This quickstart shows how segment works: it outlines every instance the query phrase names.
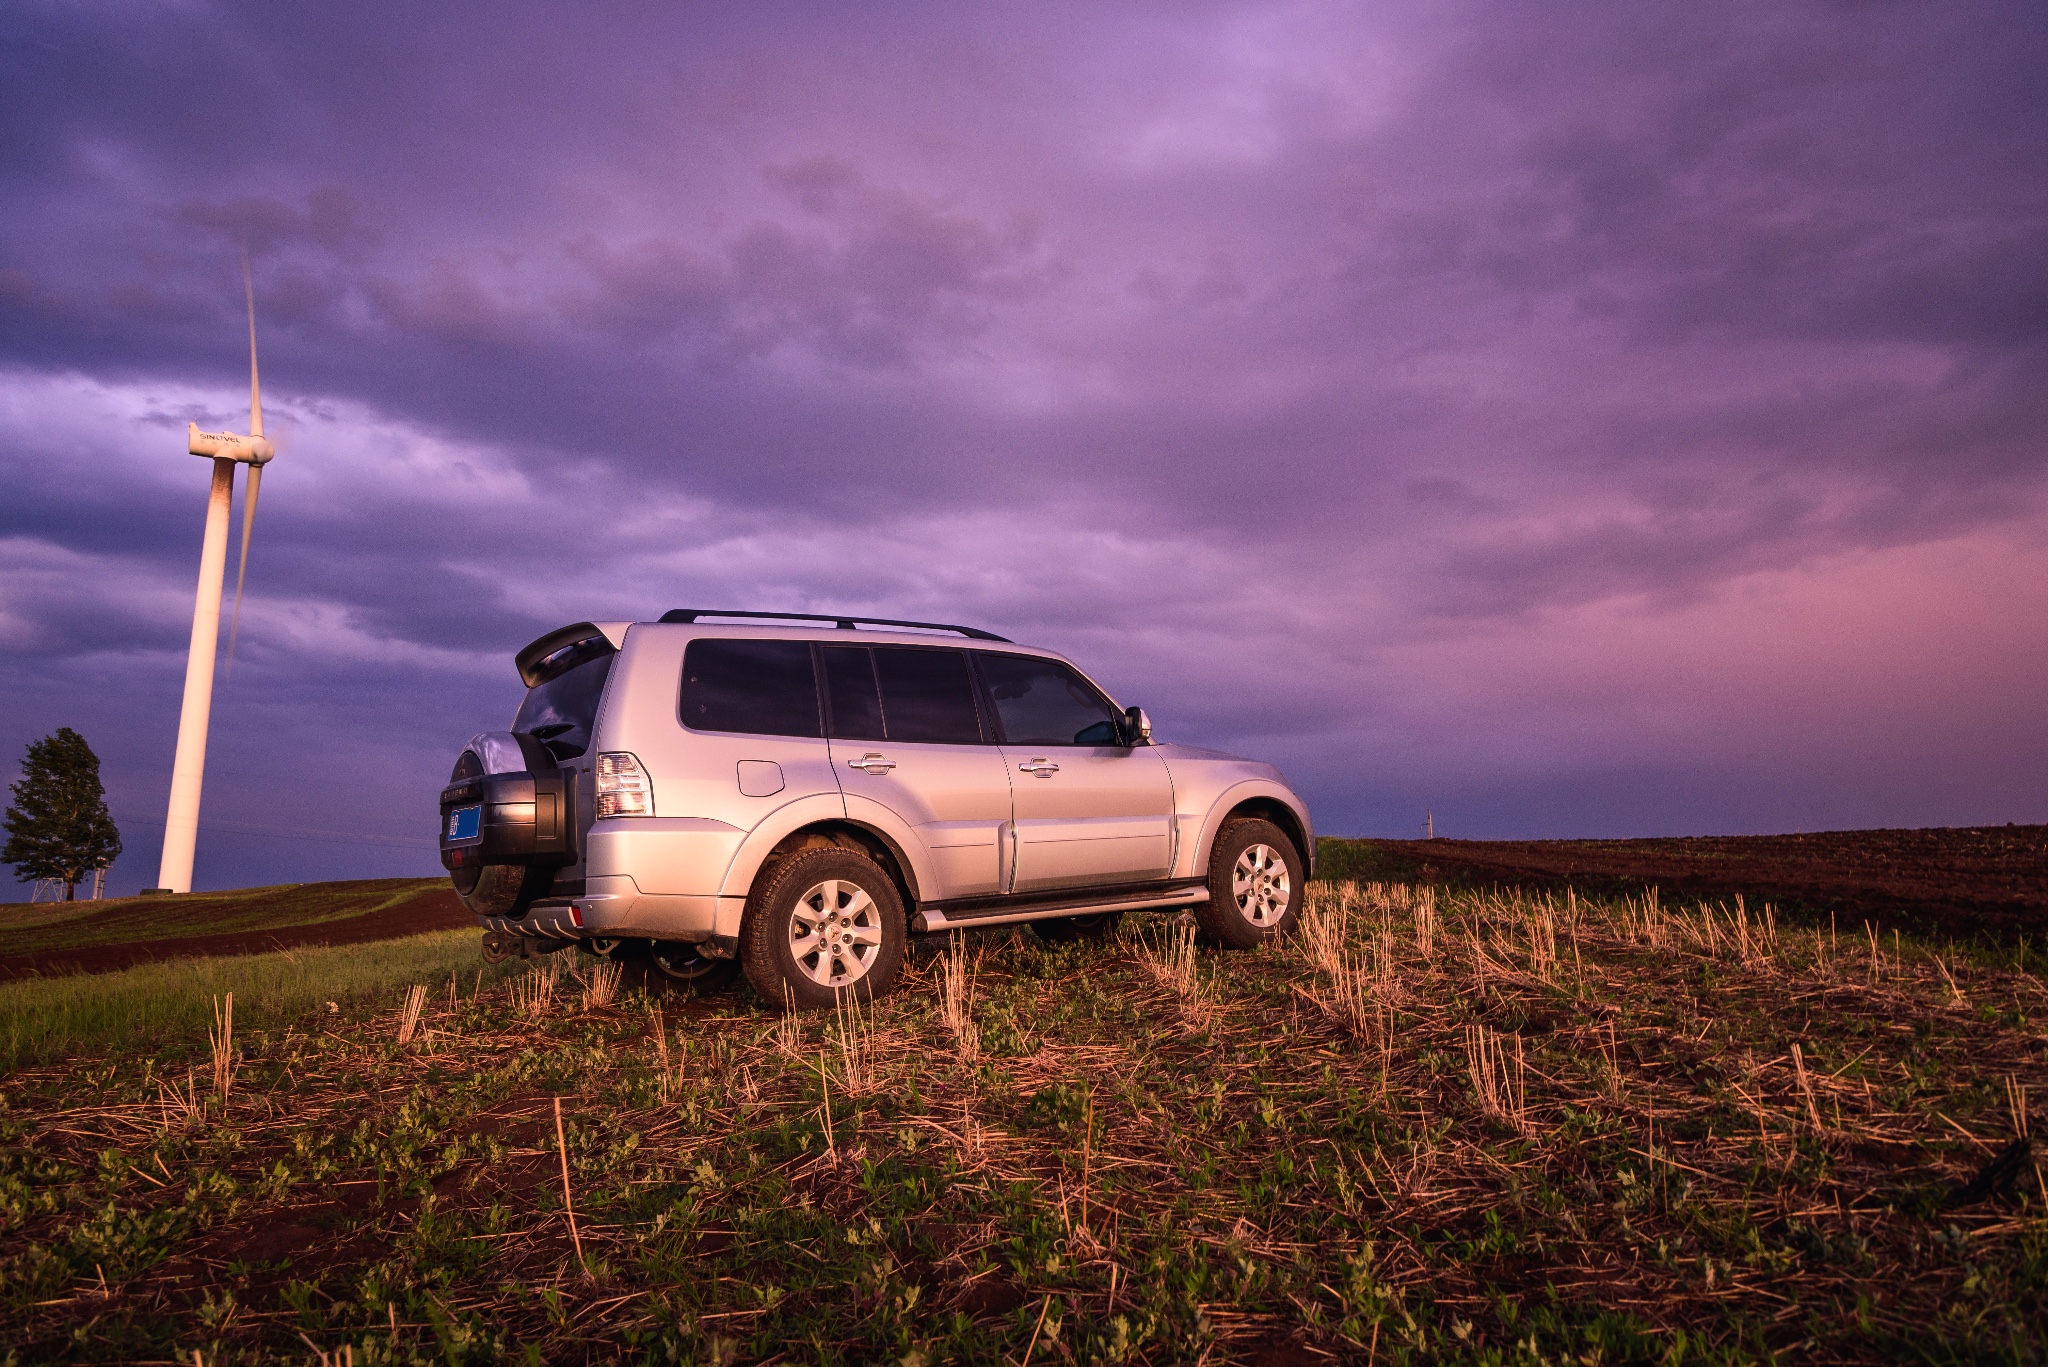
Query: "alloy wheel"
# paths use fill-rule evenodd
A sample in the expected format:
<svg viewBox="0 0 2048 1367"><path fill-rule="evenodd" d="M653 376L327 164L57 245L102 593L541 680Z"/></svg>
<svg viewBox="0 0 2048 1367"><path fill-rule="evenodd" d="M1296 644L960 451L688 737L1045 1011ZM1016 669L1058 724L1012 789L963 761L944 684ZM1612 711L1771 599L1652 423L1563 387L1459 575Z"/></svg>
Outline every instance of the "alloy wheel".
<svg viewBox="0 0 2048 1367"><path fill-rule="evenodd" d="M1287 911L1291 896L1291 877L1286 863L1279 851L1264 843L1249 845L1239 856L1233 869L1233 895L1239 913L1250 923L1263 929L1276 923Z"/></svg>
<svg viewBox="0 0 2048 1367"><path fill-rule="evenodd" d="M836 989L852 986L866 975L882 948L881 912L871 896L854 881L829 878L813 886L798 898L790 916L789 950L799 970L821 986Z"/></svg>

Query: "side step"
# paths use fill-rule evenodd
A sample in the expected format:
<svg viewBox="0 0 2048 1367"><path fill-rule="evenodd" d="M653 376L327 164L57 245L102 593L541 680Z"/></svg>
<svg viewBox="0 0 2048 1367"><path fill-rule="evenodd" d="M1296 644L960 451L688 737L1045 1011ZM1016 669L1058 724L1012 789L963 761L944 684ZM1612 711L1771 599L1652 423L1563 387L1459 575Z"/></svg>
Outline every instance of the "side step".
<svg viewBox="0 0 2048 1367"><path fill-rule="evenodd" d="M1211 900L1208 888L1198 886L1143 897L1067 902L1050 905L1043 904L1013 911L996 909L978 914L956 913L950 917L938 907L922 910L912 920L911 929L918 932L1009 925L1079 915L1091 915L1110 912L1173 909Z"/></svg>

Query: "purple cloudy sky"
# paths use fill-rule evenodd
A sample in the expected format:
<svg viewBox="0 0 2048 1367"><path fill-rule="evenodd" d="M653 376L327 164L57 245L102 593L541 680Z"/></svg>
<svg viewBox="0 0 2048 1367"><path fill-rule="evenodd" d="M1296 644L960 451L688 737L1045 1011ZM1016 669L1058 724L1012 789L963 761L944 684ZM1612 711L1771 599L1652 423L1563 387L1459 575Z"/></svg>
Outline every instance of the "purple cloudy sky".
<svg viewBox="0 0 2048 1367"><path fill-rule="evenodd" d="M26 4L0 17L0 691L4 755L62 724L96 745L128 843L116 890L154 882L207 479L182 427L246 422L238 250L252 251L277 459L266 482L237 672L217 689L198 886L434 870L431 801L461 740L510 718L513 649L561 622L727 604L965 621L1070 653L1169 735L1276 759L1333 833L1495 835L1695 833L2048 820L2048 78L2048 10L2035 3L882 5Z"/></svg>

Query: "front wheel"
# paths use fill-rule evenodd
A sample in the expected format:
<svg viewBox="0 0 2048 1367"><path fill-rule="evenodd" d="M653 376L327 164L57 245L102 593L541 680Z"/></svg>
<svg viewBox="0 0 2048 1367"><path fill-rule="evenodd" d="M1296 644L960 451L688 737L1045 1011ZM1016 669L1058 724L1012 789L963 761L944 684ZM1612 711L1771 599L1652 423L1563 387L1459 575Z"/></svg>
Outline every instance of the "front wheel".
<svg viewBox="0 0 2048 1367"><path fill-rule="evenodd" d="M841 847L803 849L776 866L751 897L741 931L740 961L749 981L771 1004L807 1008L831 1007L846 993L864 1001L885 992L901 966L907 937L903 907L894 883L866 853Z"/></svg>
<svg viewBox="0 0 2048 1367"><path fill-rule="evenodd" d="M1299 917L1305 882L1300 856L1293 843L1278 826L1262 819L1243 819L1227 822L1219 833L1209 862L1209 900L1196 906L1196 918L1205 932L1228 947L1247 949L1290 935Z"/></svg>

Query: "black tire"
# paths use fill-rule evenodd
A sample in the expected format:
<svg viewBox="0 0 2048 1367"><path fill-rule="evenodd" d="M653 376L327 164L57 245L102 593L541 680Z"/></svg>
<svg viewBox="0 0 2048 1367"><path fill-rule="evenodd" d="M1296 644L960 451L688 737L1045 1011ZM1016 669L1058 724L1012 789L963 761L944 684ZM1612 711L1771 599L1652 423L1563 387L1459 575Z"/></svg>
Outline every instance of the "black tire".
<svg viewBox="0 0 2048 1367"><path fill-rule="evenodd" d="M1122 918L1122 912L1099 913L1047 919L1030 923L1038 938L1053 943L1066 943L1087 940L1099 941L1114 937Z"/></svg>
<svg viewBox="0 0 2048 1367"><path fill-rule="evenodd" d="M494 864L482 866L472 887L464 890L458 878L454 883L458 896L467 909L478 916L512 918L522 917L533 901L545 895L553 883L554 869L520 865Z"/></svg>
<svg viewBox="0 0 2048 1367"><path fill-rule="evenodd" d="M712 958L704 954L700 944L676 941L647 941L635 957L646 990L677 992L692 995L708 995L728 988L738 975L739 965L735 960Z"/></svg>
<svg viewBox="0 0 2048 1367"><path fill-rule="evenodd" d="M1275 824L1264 819L1228 820L1217 836L1209 864L1209 900L1194 907L1198 923L1211 938L1231 948L1250 949L1291 934L1298 921L1306 889L1302 859L1292 840Z"/></svg>
<svg viewBox="0 0 2048 1367"><path fill-rule="evenodd" d="M740 931L740 963L750 983L771 1005L810 1009L832 1007L845 993L864 1001L887 991L902 964L907 936L902 902L894 883L873 860L860 850L834 847L802 850L776 864L756 881Z"/></svg>

